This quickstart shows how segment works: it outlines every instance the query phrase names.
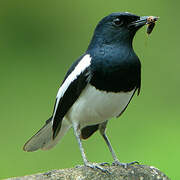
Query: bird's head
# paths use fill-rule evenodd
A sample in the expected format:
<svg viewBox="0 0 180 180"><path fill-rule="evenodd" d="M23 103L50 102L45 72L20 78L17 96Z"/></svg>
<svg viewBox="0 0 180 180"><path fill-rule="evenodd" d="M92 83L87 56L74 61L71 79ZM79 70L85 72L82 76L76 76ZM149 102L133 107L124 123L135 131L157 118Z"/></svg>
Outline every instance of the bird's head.
<svg viewBox="0 0 180 180"><path fill-rule="evenodd" d="M102 46L105 44L130 44L131 46L133 38L136 32L147 23L148 16L144 16L142 17L126 12L120 12L118 13L113 13L103 18L98 24L94 32L94 34L91 42L89 48L97 46Z"/></svg>

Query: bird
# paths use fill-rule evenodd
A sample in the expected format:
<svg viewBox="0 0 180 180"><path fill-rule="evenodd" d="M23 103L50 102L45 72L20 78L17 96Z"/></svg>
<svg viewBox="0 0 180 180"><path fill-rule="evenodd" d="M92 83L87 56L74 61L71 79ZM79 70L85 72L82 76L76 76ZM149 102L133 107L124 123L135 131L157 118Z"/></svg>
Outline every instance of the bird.
<svg viewBox="0 0 180 180"><path fill-rule="evenodd" d="M58 143L71 127L72 127L79 146L83 161L85 166L95 169L106 171L100 164L88 161L82 143L82 139L87 139L99 130L100 134L105 141L112 155L114 161L113 165L121 165L125 166L133 164L135 162L127 163L120 162L106 134L106 129L108 121L113 118L117 118L123 114L136 92L139 96L141 85L141 63L133 48L133 40L137 31L147 23L148 16L140 16L126 12L115 12L117 13L112 13L100 20L95 29L94 33L85 53L76 60L71 66L67 72L57 94L52 115L41 129L25 143L23 150L29 152L35 151L39 149L46 150L50 149Z"/></svg>

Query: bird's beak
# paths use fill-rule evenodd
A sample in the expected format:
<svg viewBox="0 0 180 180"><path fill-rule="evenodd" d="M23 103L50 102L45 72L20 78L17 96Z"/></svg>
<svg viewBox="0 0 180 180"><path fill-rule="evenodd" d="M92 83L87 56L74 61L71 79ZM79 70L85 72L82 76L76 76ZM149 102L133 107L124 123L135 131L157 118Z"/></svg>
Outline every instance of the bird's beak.
<svg viewBox="0 0 180 180"><path fill-rule="evenodd" d="M141 16L139 20L134 21L129 24L128 27L129 29L133 29L137 30L144 26L144 25L154 23L158 20L158 17L154 16Z"/></svg>

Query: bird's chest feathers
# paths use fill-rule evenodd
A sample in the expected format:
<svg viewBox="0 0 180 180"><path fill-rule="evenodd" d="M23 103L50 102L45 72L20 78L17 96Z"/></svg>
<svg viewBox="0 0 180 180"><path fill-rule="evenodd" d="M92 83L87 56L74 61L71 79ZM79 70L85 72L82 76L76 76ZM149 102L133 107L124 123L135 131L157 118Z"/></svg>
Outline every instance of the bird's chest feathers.
<svg viewBox="0 0 180 180"><path fill-rule="evenodd" d="M67 113L66 117L71 121L77 121L81 124L81 128L82 127L89 125L98 124L104 122L104 121L117 116L123 111L129 102L135 90L133 90L129 92L113 93L109 93L102 91L98 90L94 87L89 84L83 91L78 99L71 108L69 112Z"/></svg>
<svg viewBox="0 0 180 180"><path fill-rule="evenodd" d="M140 79L140 62L137 56L132 52L125 49L111 49L107 48L103 50L99 48L99 50L92 60L91 68L92 70L92 78L90 83L98 89L113 92L119 92L123 91L125 92L130 91L136 87L138 87L138 86Z"/></svg>

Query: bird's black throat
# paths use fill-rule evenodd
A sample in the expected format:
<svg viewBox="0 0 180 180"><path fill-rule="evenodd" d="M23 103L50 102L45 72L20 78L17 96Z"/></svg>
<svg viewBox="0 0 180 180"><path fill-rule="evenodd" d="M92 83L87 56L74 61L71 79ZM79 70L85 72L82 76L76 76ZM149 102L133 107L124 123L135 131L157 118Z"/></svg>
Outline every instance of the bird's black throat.
<svg viewBox="0 0 180 180"><path fill-rule="evenodd" d="M90 84L96 87L97 89L102 90L108 92L126 92L130 91L134 89L140 89L141 77L141 65L139 59L134 52L134 51L131 44L119 44L113 43L115 44L104 45L98 48L90 49L88 53L90 53L92 59L91 62L91 79Z"/></svg>

